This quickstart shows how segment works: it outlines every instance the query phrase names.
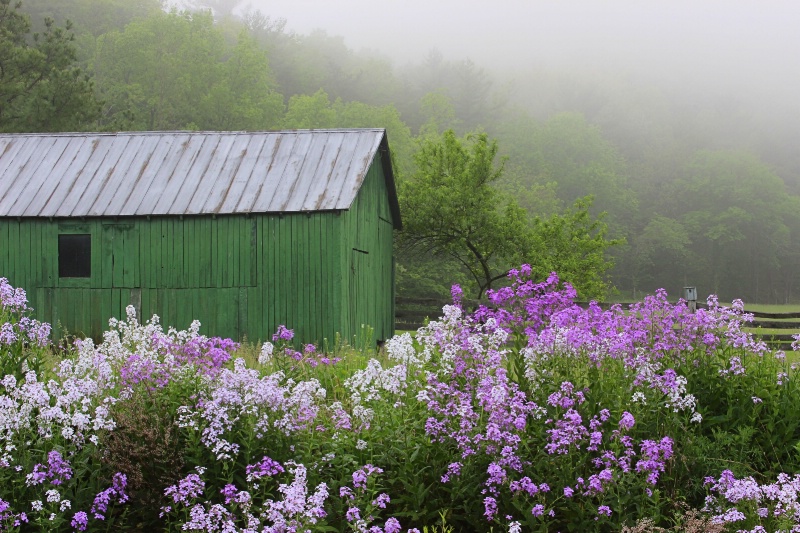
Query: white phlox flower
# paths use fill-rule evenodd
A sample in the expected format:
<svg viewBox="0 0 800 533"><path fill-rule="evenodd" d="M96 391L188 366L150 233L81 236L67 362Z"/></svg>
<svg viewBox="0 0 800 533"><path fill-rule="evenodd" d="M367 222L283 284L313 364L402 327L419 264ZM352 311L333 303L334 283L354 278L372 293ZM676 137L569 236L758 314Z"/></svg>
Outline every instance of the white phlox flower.
<svg viewBox="0 0 800 533"><path fill-rule="evenodd" d="M259 364L264 365L268 364L271 361L274 349L274 346L271 342L267 341L262 346L258 360Z"/></svg>

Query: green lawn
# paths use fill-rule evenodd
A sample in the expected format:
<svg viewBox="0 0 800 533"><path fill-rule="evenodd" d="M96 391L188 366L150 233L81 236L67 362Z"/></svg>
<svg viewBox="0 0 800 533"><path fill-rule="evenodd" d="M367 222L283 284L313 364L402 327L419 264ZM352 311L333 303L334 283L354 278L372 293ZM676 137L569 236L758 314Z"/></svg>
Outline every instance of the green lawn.
<svg viewBox="0 0 800 533"><path fill-rule="evenodd" d="M753 304L745 303L745 310L755 312L784 313L800 313L800 304Z"/></svg>

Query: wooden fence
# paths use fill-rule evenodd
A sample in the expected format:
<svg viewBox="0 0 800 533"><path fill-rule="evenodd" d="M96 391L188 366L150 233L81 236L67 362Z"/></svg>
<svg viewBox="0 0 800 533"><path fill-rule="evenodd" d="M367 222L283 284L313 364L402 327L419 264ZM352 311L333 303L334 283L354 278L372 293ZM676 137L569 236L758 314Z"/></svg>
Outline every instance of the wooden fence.
<svg viewBox="0 0 800 533"><path fill-rule="evenodd" d="M791 348L791 344L794 340L793 335L800 333L800 313L775 313L748 311L744 310L753 315L755 320L745 329L755 336L760 337L769 344L771 348L787 350ZM442 307L452 303L452 301L432 298L407 298L397 297L395 303L395 326L397 330L415 330L423 326L427 320L435 320L442 316ZM480 304L486 304L486 301L470 300L464 299L463 304L468 309L474 309ZM626 310L632 302L600 303L601 308L606 308L618 303ZM698 302L696 308L706 308L706 304ZM580 306L585 307L589 303L577 302ZM779 330L780 333L769 332L764 330Z"/></svg>

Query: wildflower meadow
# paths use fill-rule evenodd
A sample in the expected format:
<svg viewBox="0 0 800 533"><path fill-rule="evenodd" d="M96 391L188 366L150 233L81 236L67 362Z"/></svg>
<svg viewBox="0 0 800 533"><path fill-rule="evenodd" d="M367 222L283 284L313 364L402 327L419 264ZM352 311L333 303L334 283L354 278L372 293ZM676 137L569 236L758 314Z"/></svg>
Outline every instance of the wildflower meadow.
<svg viewBox="0 0 800 533"><path fill-rule="evenodd" d="M328 352L295 342L290 325L280 327L271 340L256 348L201 335L196 321L187 330L164 329L156 316L141 324L130 307L125 321L112 319L101 343L86 338L58 348L50 343L48 325L32 320L25 293L0 277L0 531L382 532L509 531L800 531L800 398L795 352L773 352L742 329L750 319L740 301L723 307L711 296L707 308L691 313L684 302L670 303L662 291L627 309L575 306L573 289L553 275L543 283L531 279L529 266L510 273L509 286L489 293L490 305L471 311L462 307L457 285L442 317L416 332L390 338L380 351L337 348Z"/></svg>

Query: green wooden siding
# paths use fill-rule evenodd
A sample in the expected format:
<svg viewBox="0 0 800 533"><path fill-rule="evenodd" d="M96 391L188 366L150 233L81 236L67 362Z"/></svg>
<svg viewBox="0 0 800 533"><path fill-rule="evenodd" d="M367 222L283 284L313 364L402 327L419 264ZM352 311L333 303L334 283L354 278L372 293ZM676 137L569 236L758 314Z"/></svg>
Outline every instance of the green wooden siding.
<svg viewBox="0 0 800 533"><path fill-rule="evenodd" d="M348 280L343 290L341 302L345 305L340 309L344 323L349 326L348 338L359 334L362 324L373 326L376 339L386 339L394 334L394 281L392 241L393 227L383 169L375 160L367 174L357 197L350 209L342 214L344 231L343 248L349 252L341 258L342 272L348 273Z"/></svg>
<svg viewBox="0 0 800 533"><path fill-rule="evenodd" d="M280 323L294 329L299 340L319 343L339 333L346 339L358 334L362 324L372 325L377 339L386 339L394 333L393 298L392 219L381 165L373 163L350 211L332 212L211 216L62 219L0 218L0 276L7 277L12 285L26 289L37 319L53 324L55 339L66 333L100 337L110 317L124 318L126 306L133 304L145 320L156 313L165 327L187 328L193 319L200 320L202 334L260 341L269 338ZM58 278L58 234L91 234L91 278Z"/></svg>

